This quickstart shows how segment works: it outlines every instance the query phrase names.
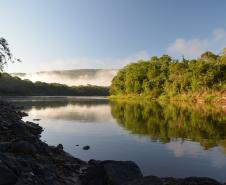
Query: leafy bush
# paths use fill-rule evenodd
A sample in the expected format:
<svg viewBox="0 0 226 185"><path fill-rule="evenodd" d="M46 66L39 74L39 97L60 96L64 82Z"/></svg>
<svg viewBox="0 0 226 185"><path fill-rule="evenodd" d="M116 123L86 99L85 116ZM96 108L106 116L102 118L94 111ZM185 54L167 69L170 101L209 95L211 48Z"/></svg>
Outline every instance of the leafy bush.
<svg viewBox="0 0 226 185"><path fill-rule="evenodd" d="M203 92L209 90L215 90L217 91L225 89L226 85L226 53L222 53L222 55L216 55L210 52L206 52L201 55L201 57L195 60L188 60L184 59L181 61L177 60L173 60L170 56L166 55L159 57L153 57L149 60L145 61L139 61L136 63L129 64L119 71L112 81L112 84L110 88L110 95L119 95L140 94L147 95L155 97L162 96L162 95L171 97L179 94L191 92Z"/></svg>

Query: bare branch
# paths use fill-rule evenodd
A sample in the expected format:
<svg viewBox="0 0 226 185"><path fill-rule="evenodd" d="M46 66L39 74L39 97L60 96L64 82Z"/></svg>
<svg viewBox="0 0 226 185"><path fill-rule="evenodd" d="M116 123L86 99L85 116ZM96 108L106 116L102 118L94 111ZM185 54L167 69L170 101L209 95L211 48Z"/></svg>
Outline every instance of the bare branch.
<svg viewBox="0 0 226 185"><path fill-rule="evenodd" d="M3 71L5 64L6 66L9 62L13 63L17 61L17 62L21 62L21 60L19 59L14 58L9 48L9 45L7 41L5 40L7 39L1 38L0 39L0 71Z"/></svg>

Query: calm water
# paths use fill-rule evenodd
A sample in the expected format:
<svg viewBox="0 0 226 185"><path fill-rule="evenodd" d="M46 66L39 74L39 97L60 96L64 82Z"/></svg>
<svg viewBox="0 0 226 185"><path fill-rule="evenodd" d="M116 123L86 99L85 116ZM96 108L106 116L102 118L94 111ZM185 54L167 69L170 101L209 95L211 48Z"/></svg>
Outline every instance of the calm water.
<svg viewBox="0 0 226 185"><path fill-rule="evenodd" d="M24 120L42 119L38 122L45 129L42 135L42 139L51 145L63 144L66 151L75 156L84 160L95 159L132 160L138 164L145 175L172 176L180 177L189 176L207 176L215 178L221 181L226 181L226 110L214 107L187 105L178 105L157 103L115 102L109 103L105 98L55 97L36 97L18 98L10 99L16 104L23 105L25 110L30 115ZM83 145L88 145L92 148L87 151L82 150Z"/></svg>

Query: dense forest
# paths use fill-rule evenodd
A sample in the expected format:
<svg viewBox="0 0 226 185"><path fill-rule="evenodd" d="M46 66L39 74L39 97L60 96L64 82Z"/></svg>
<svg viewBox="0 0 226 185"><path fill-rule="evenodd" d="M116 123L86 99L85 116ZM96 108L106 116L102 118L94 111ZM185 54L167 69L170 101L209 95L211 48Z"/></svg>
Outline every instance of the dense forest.
<svg viewBox="0 0 226 185"><path fill-rule="evenodd" d="M62 84L52 83L36 82L34 83L28 80L22 80L18 77L13 77L10 75L6 73L0 73L0 95L3 96L11 96L15 95L20 96L69 96L107 96L108 94L108 87L95 86L91 85L83 86L74 86L70 87Z"/></svg>
<svg viewBox="0 0 226 185"><path fill-rule="evenodd" d="M140 95L149 96L154 98L161 97L172 97L181 94L211 92L216 92L223 91L226 87L226 48L218 55L208 51L202 54L198 59L188 60L183 58L181 61L172 59L170 56L166 55L159 57L152 57L150 60L146 61L141 60L136 63L129 64L120 70L119 71L112 81L112 84L110 90L110 95Z"/></svg>

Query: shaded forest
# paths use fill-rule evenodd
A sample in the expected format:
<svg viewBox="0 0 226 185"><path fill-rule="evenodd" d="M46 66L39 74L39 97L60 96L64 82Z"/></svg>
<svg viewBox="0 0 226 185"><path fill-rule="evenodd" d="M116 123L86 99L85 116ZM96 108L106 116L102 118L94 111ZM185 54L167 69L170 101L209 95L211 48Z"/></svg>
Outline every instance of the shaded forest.
<svg viewBox="0 0 226 185"><path fill-rule="evenodd" d="M52 83L36 82L34 83L28 80L22 80L18 77L13 77L10 75L6 73L0 73L0 95L3 96L56 96L107 96L108 94L108 87L95 86L91 85L83 86L74 86L70 87L66 85L56 83Z"/></svg>

